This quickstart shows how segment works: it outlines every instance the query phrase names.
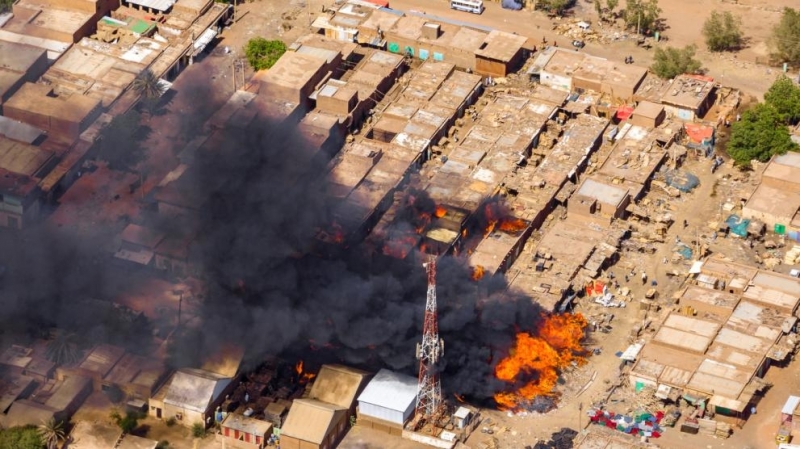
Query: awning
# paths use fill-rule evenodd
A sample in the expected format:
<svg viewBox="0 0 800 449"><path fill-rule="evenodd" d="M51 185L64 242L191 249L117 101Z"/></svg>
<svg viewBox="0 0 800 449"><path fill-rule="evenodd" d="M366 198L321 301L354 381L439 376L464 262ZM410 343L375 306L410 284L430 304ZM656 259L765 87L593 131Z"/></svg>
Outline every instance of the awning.
<svg viewBox="0 0 800 449"><path fill-rule="evenodd" d="M202 52L205 48L217 35L217 30L210 28L205 30L194 43L195 54Z"/></svg>
<svg viewBox="0 0 800 449"><path fill-rule="evenodd" d="M690 274L697 274L701 273L704 262L702 261L696 261L694 262L693 262L692 266L689 271Z"/></svg>
<svg viewBox="0 0 800 449"><path fill-rule="evenodd" d="M616 118L620 120L625 120L629 118L632 114L634 110L634 106L624 105L618 108L616 112Z"/></svg>
<svg viewBox="0 0 800 449"><path fill-rule="evenodd" d="M800 397L796 396L789 396L786 402L781 411L781 413L786 414L792 415L797 408L800 403Z"/></svg>
<svg viewBox="0 0 800 449"><path fill-rule="evenodd" d="M710 405L727 409L732 411L741 412L745 410L746 404L741 402L742 401L735 400L718 395L714 395L709 402Z"/></svg>
<svg viewBox="0 0 800 449"><path fill-rule="evenodd" d="M636 343L631 345L625 350L620 358L626 361L634 361L644 346L643 343Z"/></svg>

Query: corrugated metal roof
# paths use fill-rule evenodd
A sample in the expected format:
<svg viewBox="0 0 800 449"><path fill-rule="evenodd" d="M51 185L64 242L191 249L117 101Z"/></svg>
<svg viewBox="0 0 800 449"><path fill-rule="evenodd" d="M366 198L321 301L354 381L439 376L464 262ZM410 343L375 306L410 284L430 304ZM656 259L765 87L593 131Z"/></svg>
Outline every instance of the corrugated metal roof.
<svg viewBox="0 0 800 449"><path fill-rule="evenodd" d="M281 430L282 435L317 444L321 444L332 429L336 423L336 415L345 413L346 409L342 408L316 400L310 399L296 399L293 403L286 420Z"/></svg>
<svg viewBox="0 0 800 449"><path fill-rule="evenodd" d="M179 407L195 411L201 413L205 413L208 406L212 400L216 398L230 381L230 379L207 371L196 369L188 369L184 368L175 374L168 388L164 402Z"/></svg>
<svg viewBox="0 0 800 449"><path fill-rule="evenodd" d="M782 409L781 413L786 414L793 414L795 410L800 404L800 397L796 396L789 396L785 404Z"/></svg>
<svg viewBox="0 0 800 449"><path fill-rule="evenodd" d="M168 10L175 4L175 0L128 0L129 3L139 5L145 7L154 9L162 12Z"/></svg>
<svg viewBox="0 0 800 449"><path fill-rule="evenodd" d="M392 410L403 412L408 408L408 405L416 400L417 390L417 379L410 376L393 372L382 368L369 383L358 399L358 401L377 405Z"/></svg>
<svg viewBox="0 0 800 449"><path fill-rule="evenodd" d="M345 408L350 408L353 404L367 374L366 372L339 365L323 365L318 374L315 380L310 393L311 398L316 399Z"/></svg>

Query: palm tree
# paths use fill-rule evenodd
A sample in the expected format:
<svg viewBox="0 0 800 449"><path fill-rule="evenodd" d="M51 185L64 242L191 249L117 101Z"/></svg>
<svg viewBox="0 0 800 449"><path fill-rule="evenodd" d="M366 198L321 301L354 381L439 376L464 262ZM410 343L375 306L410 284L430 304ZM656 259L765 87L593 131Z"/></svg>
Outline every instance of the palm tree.
<svg viewBox="0 0 800 449"><path fill-rule="evenodd" d="M78 361L81 355L78 347L76 334L62 331L56 331L51 341L47 345L45 353L46 358L57 365L70 364Z"/></svg>
<svg viewBox="0 0 800 449"><path fill-rule="evenodd" d="M63 424L61 421L57 421L51 417L48 421L44 421L39 425L38 430L44 444L46 445L47 449L56 449L59 443L65 440L66 437Z"/></svg>
<svg viewBox="0 0 800 449"><path fill-rule="evenodd" d="M147 99L152 99L160 97L164 92L165 90L158 76L148 69L146 69L137 76L132 83L131 88L138 94Z"/></svg>

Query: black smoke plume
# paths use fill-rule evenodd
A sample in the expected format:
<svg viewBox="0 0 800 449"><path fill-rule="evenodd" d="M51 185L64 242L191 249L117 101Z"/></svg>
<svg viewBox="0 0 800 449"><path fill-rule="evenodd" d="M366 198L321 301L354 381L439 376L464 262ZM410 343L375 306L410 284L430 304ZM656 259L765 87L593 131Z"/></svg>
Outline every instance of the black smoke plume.
<svg viewBox="0 0 800 449"><path fill-rule="evenodd" d="M226 341L244 346L253 364L270 355L344 363L370 369L385 367L416 375L415 345L421 338L426 289L423 255L417 253L398 263L375 264L373 251L355 241L345 250L321 256L315 234L331 225L335 205L327 196L326 168L330 158L305 140L296 126L272 121L260 113L251 123L217 131L213 144L199 152L186 176L191 191L208 198L193 226L198 229L197 249L207 289L202 298L202 325L191 339L177 339L177 355L212 351ZM128 272L123 277L107 268L111 254L95 242L112 238L104 228L81 234L42 225L26 232L24 240L5 233L0 260L10 267L3 281L2 322L7 337L47 324L63 327L82 319L72 330L94 329L94 336L115 331L101 316L71 308L76 298L90 296L111 299L133 283ZM513 344L515 332L535 329L541 311L531 298L521 293L508 293L503 278L487 278L476 283L470 279L470 269L461 257L443 257L437 266L439 329L445 343L442 382L445 391L483 400L509 386L493 378L493 367ZM200 104L184 116L182 142L206 131L200 125L219 105L218 97L196 85L192 95ZM157 217L148 226L179 228L184 225Z"/></svg>
<svg viewBox="0 0 800 449"><path fill-rule="evenodd" d="M203 208L200 219L202 258L209 285L204 304L203 332L214 340L230 340L244 345L254 357L271 355L339 362L369 368L387 367L416 374L415 345L421 338L427 284L422 254L416 253L400 264L376 264L373 248L356 243L332 256L320 256L315 235L319 229L330 229L335 205L327 196L326 167L330 159L304 140L296 128L258 119L244 130L225 130L218 148L197 157L196 189L210 188L208 204ZM440 334L445 341L443 386L447 391L484 399L506 386L493 379L493 367L512 345L515 331L535 328L541 311L527 295L505 293L504 279L495 278L476 283L470 279L470 270L463 259L445 256L438 264L437 286ZM415 204L434 204L429 198L417 198ZM399 214L399 218L413 222L414 214Z"/></svg>

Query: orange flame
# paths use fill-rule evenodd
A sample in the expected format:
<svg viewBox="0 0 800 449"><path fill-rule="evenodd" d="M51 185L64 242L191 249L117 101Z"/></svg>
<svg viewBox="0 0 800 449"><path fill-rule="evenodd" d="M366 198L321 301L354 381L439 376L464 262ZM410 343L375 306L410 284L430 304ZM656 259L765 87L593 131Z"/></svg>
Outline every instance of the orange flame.
<svg viewBox="0 0 800 449"><path fill-rule="evenodd" d="M507 219L500 222L499 228L501 231L513 233L518 232L526 228L528 224L524 220L520 219Z"/></svg>
<svg viewBox="0 0 800 449"><path fill-rule="evenodd" d="M573 362L581 364L585 362L584 351L581 345L587 320L580 314L543 315L543 321L538 330L538 336L523 332L517 333L515 345L509 352L495 367L495 376L502 381L515 384L525 382L516 391L496 393L493 397L501 410L517 410L523 407L524 403L534 399L538 396L556 396L554 389L558 380L559 372Z"/></svg>
<svg viewBox="0 0 800 449"><path fill-rule="evenodd" d="M295 366L295 370L298 375L300 385L305 385L316 377L316 374L312 373L308 373L304 372L304 363L302 360L297 362Z"/></svg>
<svg viewBox="0 0 800 449"><path fill-rule="evenodd" d="M496 229L509 233L515 233L523 230L530 226L528 222L522 219L512 217L510 212L503 204L496 201L493 201L486 204L483 209L483 215L486 221L486 225L484 229L484 236L488 235Z"/></svg>
<svg viewBox="0 0 800 449"><path fill-rule="evenodd" d="M472 268L472 274L471 276L472 280L477 281L483 278L485 271L484 267L478 265Z"/></svg>
<svg viewBox="0 0 800 449"><path fill-rule="evenodd" d="M459 395L454 393L454 396L456 400L460 403L464 403L465 402L463 396Z"/></svg>
<svg viewBox="0 0 800 449"><path fill-rule="evenodd" d="M436 218L441 218L445 216L446 214L446 209L442 206L437 205L435 209L435 210L434 214Z"/></svg>

